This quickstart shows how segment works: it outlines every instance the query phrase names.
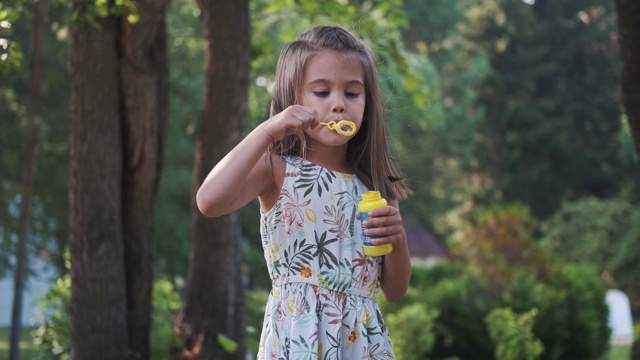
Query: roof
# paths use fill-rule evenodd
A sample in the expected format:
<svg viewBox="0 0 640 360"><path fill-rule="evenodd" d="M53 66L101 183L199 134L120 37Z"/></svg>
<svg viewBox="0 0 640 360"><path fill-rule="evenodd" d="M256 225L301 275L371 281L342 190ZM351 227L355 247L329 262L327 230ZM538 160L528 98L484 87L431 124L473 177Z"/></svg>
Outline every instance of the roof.
<svg viewBox="0 0 640 360"><path fill-rule="evenodd" d="M448 257L448 252L445 246L441 244L439 240L430 232L422 228L409 228L411 229L406 229L409 251L411 257L420 257L424 258L431 257Z"/></svg>

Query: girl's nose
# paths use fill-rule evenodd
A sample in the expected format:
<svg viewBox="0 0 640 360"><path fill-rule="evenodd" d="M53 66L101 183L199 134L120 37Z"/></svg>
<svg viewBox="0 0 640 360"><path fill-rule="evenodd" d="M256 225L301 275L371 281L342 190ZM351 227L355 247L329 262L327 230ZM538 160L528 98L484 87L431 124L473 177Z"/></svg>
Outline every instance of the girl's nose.
<svg viewBox="0 0 640 360"><path fill-rule="evenodd" d="M336 113L341 113L345 112L346 108L344 102L341 100L339 99L335 101L332 111Z"/></svg>

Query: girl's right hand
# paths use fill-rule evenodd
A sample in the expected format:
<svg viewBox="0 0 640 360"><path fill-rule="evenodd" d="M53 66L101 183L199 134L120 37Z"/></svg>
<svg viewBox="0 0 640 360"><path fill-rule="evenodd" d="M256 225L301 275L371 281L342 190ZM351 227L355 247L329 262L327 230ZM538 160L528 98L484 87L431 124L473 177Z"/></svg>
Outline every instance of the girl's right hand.
<svg viewBox="0 0 640 360"><path fill-rule="evenodd" d="M294 134L302 131L310 127L313 128L318 124L318 114L314 109L300 105L292 105L281 112L275 115L265 122L265 129L274 141L281 140L284 136Z"/></svg>

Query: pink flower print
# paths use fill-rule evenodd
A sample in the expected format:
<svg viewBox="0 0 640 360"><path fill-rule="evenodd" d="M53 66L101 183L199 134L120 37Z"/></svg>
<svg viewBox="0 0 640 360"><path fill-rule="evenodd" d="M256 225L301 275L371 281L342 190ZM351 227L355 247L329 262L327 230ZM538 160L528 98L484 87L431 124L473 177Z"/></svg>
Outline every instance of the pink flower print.
<svg viewBox="0 0 640 360"><path fill-rule="evenodd" d="M278 317L277 321L280 322L284 321L285 316L284 312L282 308L282 304L280 302L278 305L277 311Z"/></svg>
<svg viewBox="0 0 640 360"><path fill-rule="evenodd" d="M282 218L281 222L284 223L288 222L287 221L291 216L290 210L288 209L284 209L284 211L282 213Z"/></svg>
<svg viewBox="0 0 640 360"><path fill-rule="evenodd" d="M277 353L274 351L272 351L270 355L271 360L272 359L276 359L277 357Z"/></svg>
<svg viewBox="0 0 640 360"><path fill-rule="evenodd" d="M298 229L302 229L304 225L302 221L298 221L296 222L296 226Z"/></svg>
<svg viewBox="0 0 640 360"><path fill-rule="evenodd" d="M362 281L363 282L361 283L366 284L368 283L370 279L370 275L367 273L363 276Z"/></svg>
<svg viewBox="0 0 640 360"><path fill-rule="evenodd" d="M288 228L286 233L288 237L290 237L292 233L292 230L289 228Z"/></svg>

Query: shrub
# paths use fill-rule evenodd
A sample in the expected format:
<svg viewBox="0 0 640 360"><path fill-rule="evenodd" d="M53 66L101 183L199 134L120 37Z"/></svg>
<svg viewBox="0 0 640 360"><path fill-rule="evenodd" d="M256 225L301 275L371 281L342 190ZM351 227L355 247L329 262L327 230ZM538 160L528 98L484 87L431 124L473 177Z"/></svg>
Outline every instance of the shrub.
<svg viewBox="0 0 640 360"><path fill-rule="evenodd" d="M426 309L423 303L413 303L415 304L403 307L397 313L391 313L386 315L386 324L390 332L395 354L398 360L422 360L431 349L435 341L435 339L432 329L435 319L438 315L438 311L434 309Z"/></svg>
<svg viewBox="0 0 640 360"><path fill-rule="evenodd" d="M71 289L71 280L70 275L66 275L57 280L50 290L38 301L38 312L41 326L33 332L33 339L37 352L37 359L70 359L70 324L69 313ZM150 333L151 359L171 359L171 351L180 345L172 330L173 322L181 305L179 294L174 291L173 284L167 280L159 280L154 283L153 292L153 309Z"/></svg>
<svg viewBox="0 0 640 360"><path fill-rule="evenodd" d="M521 315L517 315L508 307L506 308L497 308L491 311L485 319L488 327L491 338L496 346L495 360L537 360L543 351L543 345L535 336L532 331L533 321L537 313L537 309L533 309L528 312Z"/></svg>
<svg viewBox="0 0 640 360"><path fill-rule="evenodd" d="M442 263L426 270L434 272L434 276L425 275L422 279L438 279L433 282L411 285L409 302L424 301L424 308L437 310L439 315L434 321L433 328L434 342L432 350L424 356L434 359L457 357L463 359L493 359L496 351L485 321L491 312L500 308L509 308L516 313L526 313L537 308L538 314L532 324L533 336L541 341L544 349L539 358L552 360L563 359L598 359L607 351L609 334L607 324L608 313L605 301L605 289L598 276L591 269L576 265L566 265L557 273L543 281L537 279L535 275L524 270L515 268L509 277L511 281L502 288L490 286L479 271L470 266L464 268L458 264Z"/></svg>

